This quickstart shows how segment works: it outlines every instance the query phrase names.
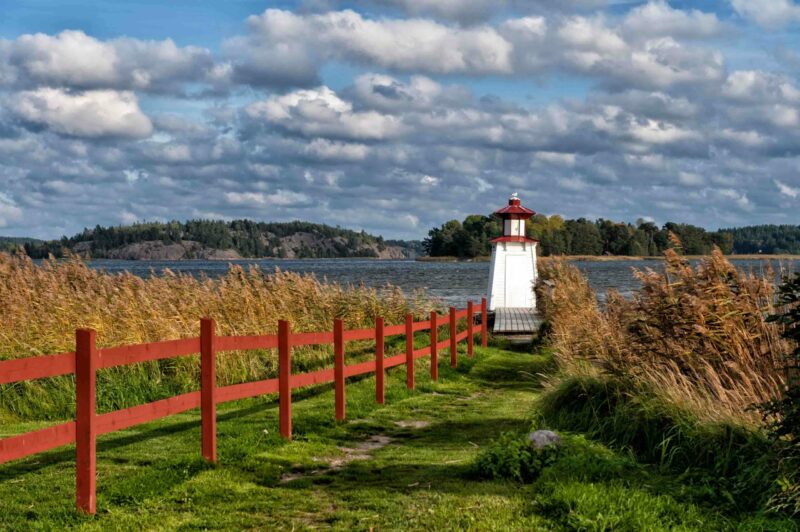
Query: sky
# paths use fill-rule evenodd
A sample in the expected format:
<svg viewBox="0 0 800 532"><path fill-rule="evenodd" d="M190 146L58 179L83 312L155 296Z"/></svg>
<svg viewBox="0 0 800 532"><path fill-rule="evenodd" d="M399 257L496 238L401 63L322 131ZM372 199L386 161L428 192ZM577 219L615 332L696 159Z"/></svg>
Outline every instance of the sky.
<svg viewBox="0 0 800 532"><path fill-rule="evenodd" d="M390 238L423 238L433 226L474 213L488 213L502 206L511 192L518 192L525 205L540 213L635 222L639 219L693 223L710 229L764 223L800 224L800 5L793 0L626 1L622 0L423 0L173 1L0 0L0 235L57 238L92 226L201 218L275 221L306 220L371 232Z"/></svg>

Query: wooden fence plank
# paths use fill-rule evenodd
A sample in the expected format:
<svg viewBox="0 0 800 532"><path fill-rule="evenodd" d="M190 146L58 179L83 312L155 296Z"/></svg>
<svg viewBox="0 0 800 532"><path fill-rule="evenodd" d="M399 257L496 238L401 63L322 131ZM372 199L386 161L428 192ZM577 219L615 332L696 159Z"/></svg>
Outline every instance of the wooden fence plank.
<svg viewBox="0 0 800 532"><path fill-rule="evenodd" d="M438 317L436 312L432 310L430 317L430 322L431 326L430 333L430 342L431 364L431 378L434 382L438 380L438 352L436 344L437 344L438 326Z"/></svg>
<svg viewBox="0 0 800 532"><path fill-rule="evenodd" d="M200 352L200 341L199 337L141 344L98 349L99 368L108 368L118 366L190 355Z"/></svg>
<svg viewBox="0 0 800 532"><path fill-rule="evenodd" d="M215 339L217 352L239 350L270 349L274 349L278 347L278 339L277 335L257 335L253 336L217 336Z"/></svg>
<svg viewBox="0 0 800 532"><path fill-rule="evenodd" d="M289 440L292 439L291 398L291 326L289 322L285 320L279 320L278 346L279 352L279 404L280 432L282 437Z"/></svg>
<svg viewBox="0 0 800 532"><path fill-rule="evenodd" d="M196 391L172 397L103 414L97 416L97 434L101 435L121 430L200 407L201 403L201 392Z"/></svg>
<svg viewBox="0 0 800 532"><path fill-rule="evenodd" d="M215 339L215 321L210 318L202 318L201 323L200 341L201 357L201 443L202 456L211 463L216 463L217 459L216 448L216 366Z"/></svg>
<svg viewBox="0 0 800 532"><path fill-rule="evenodd" d="M18 435L0 439L0 464L42 452L75 442L75 422L73 421L33 431Z"/></svg>
<svg viewBox="0 0 800 532"><path fill-rule="evenodd" d="M472 358L474 355L474 312L473 303L470 299L467 304L467 328L468 334L467 338L468 342L468 357Z"/></svg>
<svg viewBox="0 0 800 532"><path fill-rule="evenodd" d="M0 361L0 384L72 374L75 372L75 352L52 355L29 357L4 361Z"/></svg>
<svg viewBox="0 0 800 532"><path fill-rule="evenodd" d="M375 351L376 391L376 402L383 405L385 401L384 360L384 318L379 316L376 320L375 337L376 347Z"/></svg>
<svg viewBox="0 0 800 532"><path fill-rule="evenodd" d="M407 388L412 391L415 387L414 360L414 353L413 318L412 314L407 314L405 323L406 327L406 356Z"/></svg>
<svg viewBox="0 0 800 532"><path fill-rule="evenodd" d="M487 347L488 343L488 319L487 302L486 298L482 298L481 303L481 343L482 347Z"/></svg>
<svg viewBox="0 0 800 532"><path fill-rule="evenodd" d="M453 368L457 367L457 345L456 310L454 307L450 307L449 321L450 347L450 359L451 367Z"/></svg>
<svg viewBox="0 0 800 532"><path fill-rule="evenodd" d="M96 415L96 374L98 366L98 353L96 347L96 332L88 329L78 329L76 333L76 503L79 510L90 515L96 514L96 440L97 436Z"/></svg>
<svg viewBox="0 0 800 532"><path fill-rule="evenodd" d="M334 322L334 371L335 393L335 416L337 421L343 421L345 418L345 411L346 407L345 400L344 354L344 328L342 319L336 319Z"/></svg>

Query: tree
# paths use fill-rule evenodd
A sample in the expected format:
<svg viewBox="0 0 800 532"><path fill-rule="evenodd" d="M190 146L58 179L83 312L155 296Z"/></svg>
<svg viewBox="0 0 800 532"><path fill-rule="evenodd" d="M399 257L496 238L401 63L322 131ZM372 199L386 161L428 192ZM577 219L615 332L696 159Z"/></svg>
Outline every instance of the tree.
<svg viewBox="0 0 800 532"><path fill-rule="evenodd" d="M568 220L565 225L569 250L569 254L576 255L600 255L603 251L603 245L600 232L595 224L583 218L576 220Z"/></svg>

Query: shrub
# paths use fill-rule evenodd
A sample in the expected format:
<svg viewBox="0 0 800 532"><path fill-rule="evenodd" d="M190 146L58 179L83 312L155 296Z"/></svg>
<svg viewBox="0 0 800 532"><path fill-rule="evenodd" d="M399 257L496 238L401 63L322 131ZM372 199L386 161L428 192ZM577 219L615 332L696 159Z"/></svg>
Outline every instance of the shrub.
<svg viewBox="0 0 800 532"><path fill-rule="evenodd" d="M783 336L794 344L794 349L786 358L786 387L783 394L777 398L762 404L761 410L768 425L769 434L781 457L781 468L784 475L780 482L782 490L771 502L773 508L785 511L793 515L800 515L800 273L796 273L793 278L786 278L779 289L778 299L783 306L782 312L770 316L769 320L781 324L783 328Z"/></svg>
<svg viewBox="0 0 800 532"><path fill-rule="evenodd" d="M566 377L541 397L539 404L543 422L560 429L584 433L589 437L630 453L639 461L657 465L667 470L683 474L686 480L704 487L709 502L750 510L762 507L775 488L775 457L766 438L758 432L734 423L722 422L700 422L693 412L678 407L652 390L632 387L623 377Z"/></svg>
<svg viewBox="0 0 800 532"><path fill-rule="evenodd" d="M528 483L534 481L544 468L554 463L559 453L559 448L552 446L536 450L522 435L506 432L483 449L476 458L472 470L475 477L490 479L506 479Z"/></svg>
<svg viewBox="0 0 800 532"><path fill-rule="evenodd" d="M628 300L611 291L603 307L579 270L563 261L551 261L541 273L550 280L552 288L539 287L541 311L552 326L549 338L561 369L569 375L598 375L604 373L626 378L633 385L653 388L675 403L690 408L700 417L715 421L732 420L756 425L759 416L747 407L777 396L784 386L783 358L788 345L780 336L780 326L765 320L765 315L775 311L774 276L770 270L761 275L738 270L717 249L695 267L673 250L665 251L664 272L648 270L634 272L643 286Z"/></svg>

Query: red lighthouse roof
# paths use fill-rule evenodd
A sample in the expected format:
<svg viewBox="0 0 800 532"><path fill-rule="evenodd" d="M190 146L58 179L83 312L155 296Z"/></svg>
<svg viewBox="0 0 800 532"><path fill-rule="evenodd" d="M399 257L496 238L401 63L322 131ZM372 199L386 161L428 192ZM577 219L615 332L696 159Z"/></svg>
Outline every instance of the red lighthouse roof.
<svg viewBox="0 0 800 532"><path fill-rule="evenodd" d="M513 193L510 198L507 206L493 213L504 220L503 236L490 241L494 244L501 242L536 243L539 241L525 236L525 221L535 215L535 212L527 208L523 207L517 193Z"/></svg>
<svg viewBox="0 0 800 532"><path fill-rule="evenodd" d="M527 219L535 215L535 212L521 205L521 201L515 192L508 201L508 206L501 208L493 213L499 217L506 218Z"/></svg>

